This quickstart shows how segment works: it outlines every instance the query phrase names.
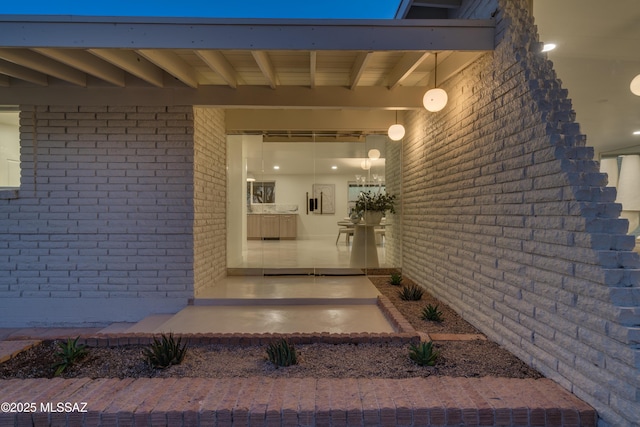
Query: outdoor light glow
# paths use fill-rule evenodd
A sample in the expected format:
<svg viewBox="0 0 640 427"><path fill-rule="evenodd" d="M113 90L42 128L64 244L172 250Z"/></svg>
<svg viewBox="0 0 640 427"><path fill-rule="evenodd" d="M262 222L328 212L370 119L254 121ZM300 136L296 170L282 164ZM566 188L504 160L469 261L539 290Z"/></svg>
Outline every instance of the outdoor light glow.
<svg viewBox="0 0 640 427"><path fill-rule="evenodd" d="M446 106L448 99L447 92L440 88L430 89L430 90L426 92L423 98L423 104L426 109L431 112L437 112L441 110Z"/></svg>
<svg viewBox="0 0 640 427"><path fill-rule="evenodd" d="M548 52L555 49L556 48L556 44L552 43L546 43L548 44L544 44L542 51L543 52Z"/></svg>
<svg viewBox="0 0 640 427"><path fill-rule="evenodd" d="M630 89L633 94L637 96L640 96L640 74L633 78L633 79L630 84Z"/></svg>
<svg viewBox="0 0 640 427"><path fill-rule="evenodd" d="M390 139L394 141L398 141L402 139L404 137L405 133L405 129L403 125L399 124L394 124L389 127L388 131L388 135Z"/></svg>

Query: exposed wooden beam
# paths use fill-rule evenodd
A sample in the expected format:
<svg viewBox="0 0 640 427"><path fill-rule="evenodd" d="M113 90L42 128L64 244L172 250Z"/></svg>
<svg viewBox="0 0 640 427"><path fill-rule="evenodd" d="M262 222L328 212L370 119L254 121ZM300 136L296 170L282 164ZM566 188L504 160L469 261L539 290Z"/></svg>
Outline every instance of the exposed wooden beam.
<svg viewBox="0 0 640 427"><path fill-rule="evenodd" d="M38 72L31 69L20 66L8 61L0 60L0 73L7 75L11 77L26 81L42 86L48 86L48 80L46 75Z"/></svg>
<svg viewBox="0 0 640 427"><path fill-rule="evenodd" d="M404 19L406 16L409 10L412 3L412 0L401 0L396 11L395 18L396 19Z"/></svg>
<svg viewBox="0 0 640 427"><path fill-rule="evenodd" d="M148 105L204 105L223 108L245 107L271 108L293 107L297 108L370 109L422 109L422 96L428 87L399 86L392 90L379 86L360 86L356 91L343 86L323 86L313 89L303 86L278 86L275 90L265 85L257 86L240 85L235 89L225 85L202 85L195 89L187 87L172 87L169 91L164 88L128 86L124 88L111 86L105 87L50 86L45 88L35 87L26 88L13 85L0 91L2 102L7 105L29 104L84 105L139 105L141 98Z"/></svg>
<svg viewBox="0 0 640 427"><path fill-rule="evenodd" d="M196 89L199 85L196 71L194 69L175 53L167 50L151 50L144 49L136 51L148 60L164 70L188 86Z"/></svg>
<svg viewBox="0 0 640 427"><path fill-rule="evenodd" d="M389 74L388 79L388 87L392 89L399 85L430 55L430 52L406 52L394 67Z"/></svg>
<svg viewBox="0 0 640 427"><path fill-rule="evenodd" d="M366 67L368 62L372 58L373 52L359 52L355 60L351 69L350 78L350 83L349 85L350 89L354 89L358 84Z"/></svg>
<svg viewBox="0 0 640 427"><path fill-rule="evenodd" d="M279 84L279 82L275 70L271 61L266 51L251 51L252 54L256 62L262 73L267 80L270 87L274 90Z"/></svg>
<svg viewBox="0 0 640 427"><path fill-rule="evenodd" d="M301 50L396 51L427 50L494 50L495 24L493 20L436 19L334 20L258 19L147 18L133 17L88 17L1 15L0 20L0 33L2 37L2 45L12 47L34 47L104 49L120 48L127 49L176 49Z"/></svg>
<svg viewBox="0 0 640 427"><path fill-rule="evenodd" d="M88 53L82 50L68 49L63 50L47 48L34 48L33 50L41 54L101 79L105 81L121 87L125 87L125 74L123 70Z"/></svg>
<svg viewBox="0 0 640 427"><path fill-rule="evenodd" d="M311 51L310 54L310 86L312 89L316 87L316 83L317 61L317 52L315 51Z"/></svg>
<svg viewBox="0 0 640 427"><path fill-rule="evenodd" d="M93 54L126 71L155 86L160 87L164 87L163 76L163 71L140 55L130 50L108 49L89 49L88 51Z"/></svg>
<svg viewBox="0 0 640 427"><path fill-rule="evenodd" d="M413 0L412 6L419 7L447 8L459 8L461 5L461 0Z"/></svg>
<svg viewBox="0 0 640 427"><path fill-rule="evenodd" d="M86 75L82 72L32 51L19 49L0 49L0 58L5 60L60 79L79 86L86 87Z"/></svg>
<svg viewBox="0 0 640 427"><path fill-rule="evenodd" d="M228 85L233 88L236 88L238 83L236 70L233 67L221 52L212 50L196 50L195 52L206 65L223 78Z"/></svg>

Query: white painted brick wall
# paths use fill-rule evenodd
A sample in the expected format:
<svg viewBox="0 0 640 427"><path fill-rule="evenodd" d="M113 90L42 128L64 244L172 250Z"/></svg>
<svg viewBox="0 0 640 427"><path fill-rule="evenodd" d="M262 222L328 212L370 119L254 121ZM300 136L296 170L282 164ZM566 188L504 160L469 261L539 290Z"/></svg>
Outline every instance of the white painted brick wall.
<svg viewBox="0 0 640 427"><path fill-rule="evenodd" d="M53 308L61 298L93 300L112 309L100 308L107 319L93 320L97 323L129 319L135 313L124 313L117 307L122 298L137 300L141 308L138 318L154 306L162 310L184 305L193 295L193 107L133 107L23 106L21 116L22 182L18 198L0 201L0 301L7 303L9 298L17 298L16 310L29 311L20 305L23 299L27 308L31 298L48 300ZM55 307L52 314L40 319L37 312L31 313L34 322L56 322Z"/></svg>
<svg viewBox="0 0 640 427"><path fill-rule="evenodd" d="M599 411L601 425L637 425L640 415L640 265L632 237L626 236L626 221L617 219L620 209L611 190L603 187L606 182L576 122L566 90L562 90L550 63L540 53L535 29L522 0L481 0L465 2L462 17L487 18L496 11L498 48L443 85L449 94L449 105L440 113L410 112L405 115L407 132L403 154L404 222L403 273L423 284L496 341L594 406Z"/></svg>
<svg viewBox="0 0 640 427"><path fill-rule="evenodd" d="M195 153L194 174L194 251L195 297L205 287L226 276L226 146L224 111L220 109L202 108L194 108L195 131L194 138Z"/></svg>

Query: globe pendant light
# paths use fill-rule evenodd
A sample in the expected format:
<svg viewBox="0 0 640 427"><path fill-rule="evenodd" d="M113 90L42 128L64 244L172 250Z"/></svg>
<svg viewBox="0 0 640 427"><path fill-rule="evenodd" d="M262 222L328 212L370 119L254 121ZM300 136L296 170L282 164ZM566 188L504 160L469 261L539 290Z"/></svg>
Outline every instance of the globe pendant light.
<svg viewBox="0 0 640 427"><path fill-rule="evenodd" d="M396 123L390 126L388 130L388 136L391 140L395 141L399 141L400 140L404 137L405 133L405 129L403 125L397 123L397 109L396 112Z"/></svg>
<svg viewBox="0 0 640 427"><path fill-rule="evenodd" d="M431 112L437 112L441 110L446 106L448 99L447 93L443 89L437 88L437 53L435 53L434 83L435 88L428 90L425 94L423 98L423 104L426 109Z"/></svg>
<svg viewBox="0 0 640 427"><path fill-rule="evenodd" d="M639 74L631 81L630 85L630 89L633 94L637 96L640 96L640 74Z"/></svg>

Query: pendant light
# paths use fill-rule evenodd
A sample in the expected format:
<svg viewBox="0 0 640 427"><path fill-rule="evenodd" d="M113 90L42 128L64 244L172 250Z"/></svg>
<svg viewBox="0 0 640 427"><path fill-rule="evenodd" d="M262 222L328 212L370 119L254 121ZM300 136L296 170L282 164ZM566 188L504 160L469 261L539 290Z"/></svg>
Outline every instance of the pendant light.
<svg viewBox="0 0 640 427"><path fill-rule="evenodd" d="M446 106L448 99L447 93L443 89L437 88L437 53L435 53L434 83L435 88L428 90L425 94L423 98L423 104L426 109L431 112L437 112L441 110Z"/></svg>
<svg viewBox="0 0 640 427"><path fill-rule="evenodd" d="M371 160L377 160L380 158L381 154L381 152L377 149L373 148L375 149L370 149L368 152L368 158Z"/></svg>
<svg viewBox="0 0 640 427"><path fill-rule="evenodd" d="M398 114L396 109L396 111L396 117L395 124L391 125L388 129L388 136L391 140L395 141L399 141L400 140L404 137L405 133L405 129L403 125L399 124L398 125L397 114Z"/></svg>
<svg viewBox="0 0 640 427"><path fill-rule="evenodd" d="M639 74L634 78L633 78L630 84L630 89L633 94L637 96L640 96L640 74Z"/></svg>

